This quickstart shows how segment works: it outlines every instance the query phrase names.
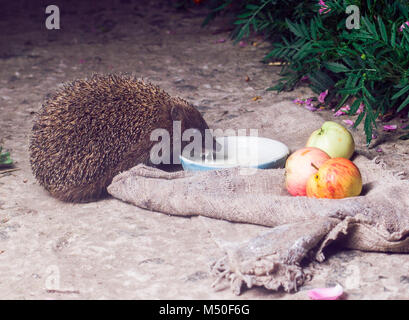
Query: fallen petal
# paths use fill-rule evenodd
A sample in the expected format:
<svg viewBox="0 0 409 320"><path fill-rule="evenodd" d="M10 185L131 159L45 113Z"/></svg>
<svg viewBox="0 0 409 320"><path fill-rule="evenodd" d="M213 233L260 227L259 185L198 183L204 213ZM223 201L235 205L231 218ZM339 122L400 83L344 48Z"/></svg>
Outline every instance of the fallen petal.
<svg viewBox="0 0 409 320"><path fill-rule="evenodd" d="M339 109L345 112L349 111L350 110L350 106L348 105L345 105Z"/></svg>
<svg viewBox="0 0 409 320"><path fill-rule="evenodd" d="M304 107L309 110L312 111L314 111L319 110L311 104L306 104Z"/></svg>
<svg viewBox="0 0 409 320"><path fill-rule="evenodd" d="M303 104L306 102L303 100L298 98L292 101L295 103L298 104Z"/></svg>
<svg viewBox="0 0 409 320"><path fill-rule="evenodd" d="M383 152L383 151L380 147L376 149L376 152Z"/></svg>
<svg viewBox="0 0 409 320"><path fill-rule="evenodd" d="M384 125L383 128L384 131L393 131L397 129L397 125Z"/></svg>
<svg viewBox="0 0 409 320"><path fill-rule="evenodd" d="M335 118L336 117L344 115L350 110L350 106L348 105L344 105L346 106L341 107L339 110L334 113Z"/></svg>
<svg viewBox="0 0 409 320"><path fill-rule="evenodd" d="M328 89L325 91L320 93L318 100L320 103L324 103L325 99L328 94Z"/></svg>
<svg viewBox="0 0 409 320"><path fill-rule="evenodd" d="M319 109L315 107L314 106L312 103L312 99L308 99L305 101L305 105L304 108L309 110L312 111L316 111Z"/></svg>
<svg viewBox="0 0 409 320"><path fill-rule="evenodd" d="M357 114L361 114L364 110L364 105L365 104L361 103L356 113Z"/></svg>
<svg viewBox="0 0 409 320"><path fill-rule="evenodd" d="M310 299L317 300L335 300L339 298L343 293L343 287L338 284L334 287L330 288L319 288L308 291L308 295Z"/></svg>
<svg viewBox="0 0 409 320"><path fill-rule="evenodd" d="M354 125L354 121L353 121L349 119L345 120L343 120L343 122L351 126L353 126Z"/></svg>

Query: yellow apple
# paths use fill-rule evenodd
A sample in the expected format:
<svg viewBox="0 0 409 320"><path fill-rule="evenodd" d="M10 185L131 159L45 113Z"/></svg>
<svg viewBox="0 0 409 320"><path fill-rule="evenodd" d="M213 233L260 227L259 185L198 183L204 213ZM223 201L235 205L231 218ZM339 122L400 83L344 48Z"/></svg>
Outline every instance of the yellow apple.
<svg viewBox="0 0 409 320"><path fill-rule="evenodd" d="M308 197L323 198L338 199L348 197L352 197L360 195L362 188L362 180L360 172L357 166L350 160L343 158L332 158L320 166L318 171L310 176L307 182L306 193Z"/></svg>
<svg viewBox="0 0 409 320"><path fill-rule="evenodd" d="M352 135L346 128L339 124L335 122L331 121L325 121L321 128L314 131L309 138L307 142L306 147L315 147L320 149L324 151L332 158L342 157L349 159L354 152L355 146L354 140Z"/></svg>

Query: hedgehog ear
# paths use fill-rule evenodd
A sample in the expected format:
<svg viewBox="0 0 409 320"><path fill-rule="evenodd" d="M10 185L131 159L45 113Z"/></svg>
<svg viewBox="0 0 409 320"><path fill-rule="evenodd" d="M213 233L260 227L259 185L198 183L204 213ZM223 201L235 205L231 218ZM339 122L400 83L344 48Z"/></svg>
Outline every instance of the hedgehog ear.
<svg viewBox="0 0 409 320"><path fill-rule="evenodd" d="M171 117L173 121L182 121L184 117L182 108L181 107L176 105L171 108Z"/></svg>

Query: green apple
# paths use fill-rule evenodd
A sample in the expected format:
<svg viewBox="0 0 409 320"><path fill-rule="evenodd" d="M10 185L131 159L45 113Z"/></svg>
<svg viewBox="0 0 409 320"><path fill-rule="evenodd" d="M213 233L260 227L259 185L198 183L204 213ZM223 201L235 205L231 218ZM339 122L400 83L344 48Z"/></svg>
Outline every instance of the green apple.
<svg viewBox="0 0 409 320"><path fill-rule="evenodd" d="M314 131L309 138L307 142L306 147L315 147L320 149L324 151L332 158L336 158L340 157L348 159L351 157L354 152L355 146L354 140L352 135L346 128L339 124L335 122L331 121L325 121L321 128Z"/></svg>

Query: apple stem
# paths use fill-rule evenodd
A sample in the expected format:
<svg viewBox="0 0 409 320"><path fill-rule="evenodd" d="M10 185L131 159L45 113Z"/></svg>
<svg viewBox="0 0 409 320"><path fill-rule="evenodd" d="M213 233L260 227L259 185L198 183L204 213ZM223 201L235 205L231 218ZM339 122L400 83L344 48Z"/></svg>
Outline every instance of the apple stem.
<svg viewBox="0 0 409 320"><path fill-rule="evenodd" d="M317 170L319 170L319 168L313 163L311 163L311 166L315 168Z"/></svg>

